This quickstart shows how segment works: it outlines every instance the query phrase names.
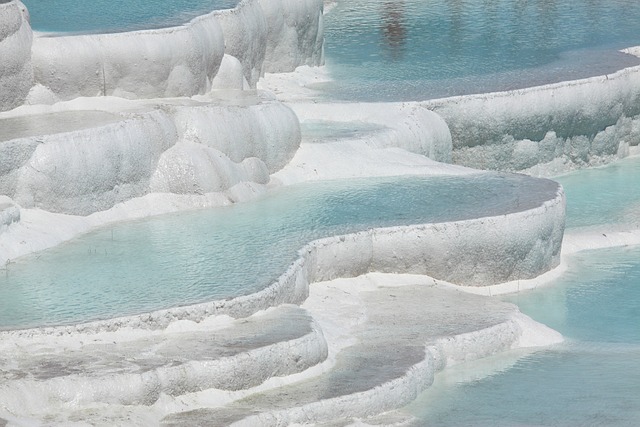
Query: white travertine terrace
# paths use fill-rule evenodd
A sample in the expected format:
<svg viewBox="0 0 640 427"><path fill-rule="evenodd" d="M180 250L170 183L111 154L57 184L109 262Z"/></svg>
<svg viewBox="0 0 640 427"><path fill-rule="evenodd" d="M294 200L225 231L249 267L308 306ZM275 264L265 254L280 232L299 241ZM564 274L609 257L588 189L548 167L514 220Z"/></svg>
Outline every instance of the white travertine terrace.
<svg viewBox="0 0 640 427"><path fill-rule="evenodd" d="M638 68L623 70L614 75L511 92L463 97L419 103L343 104L277 101L272 94L254 90L264 73L291 71L301 65L320 65L324 61L322 0L243 0L235 9L211 12L180 27L110 34L52 36L31 33L26 10L18 0L0 2L0 265L113 222L188 209L216 206L247 200L270 189L309 180L399 174L469 174L471 170L438 162L453 162L473 167L525 171L542 174L595 164L629 154L640 141ZM77 325L0 332L0 426L30 418L64 425L78 420L100 425L190 425L219 411L238 425L316 422L338 418L369 417L405 404L431 383L434 373L445 366L512 348L553 344L562 338L503 303L458 293L436 283L443 280L479 292L505 282L532 281L561 264L565 203L562 188L540 181L541 195L535 207L483 218L375 229L313 241L301 248L296 259L269 287L251 295ZM379 374L393 371L394 377L375 378L361 390L340 389L336 395L313 395L313 383L329 387L355 341ZM317 143L303 139L299 122L316 121L375 124L375 132ZM421 342L408 344L411 357L394 359L384 352L420 324L432 332L446 321L462 320L460 327L444 336L419 331ZM388 288L395 279L409 286L392 294L403 297L404 317L392 328ZM638 233L629 236L622 231L609 240L637 243ZM572 251L585 247L584 235L568 239ZM282 399L294 389L300 401ZM246 411L245 402L259 402L254 411ZM444 310L443 298L460 311Z"/></svg>
<svg viewBox="0 0 640 427"><path fill-rule="evenodd" d="M30 413L36 418L45 416L54 425L81 420L92 425L206 425L213 419L220 425L230 425L246 418L245 425L287 425L293 422L314 423L338 418L365 417L405 405L433 381L434 374L445 367L510 349L561 342L561 335L521 315L515 306L495 300L452 292L439 284L409 277L402 278L409 284L395 284L380 275L317 284L315 293L301 308L285 305L237 321L222 316L209 317L201 322L177 321L164 330L152 332L121 328L114 332L16 336L12 333L4 334L0 344L3 354L12 358L13 364L1 373L0 396L4 410L0 415L11 422L15 413ZM407 310L387 310L386 305L401 303ZM35 373L31 377L21 375L26 369ZM362 366L363 358L372 362Z"/></svg>
<svg viewBox="0 0 640 427"><path fill-rule="evenodd" d="M225 81L239 81L249 87L255 87L257 81L265 71L291 71L299 65L320 65L322 61L323 28L322 21L322 0L305 0L282 2L244 0L234 9L211 12L179 27L119 33L58 36L38 35L33 42L33 70L36 84L29 102L69 100L81 96L101 96L110 95L134 99L163 97L190 96L206 93L221 83L214 83L221 66ZM234 59L239 61L241 70L232 65ZM228 64L221 64L226 54Z"/></svg>
<svg viewBox="0 0 640 427"><path fill-rule="evenodd" d="M510 281L532 279L558 266L560 262L560 251L564 227L565 198L560 186L552 197L540 202L538 207L497 216L450 222L381 228L345 235L331 237L311 242L299 250L298 257L274 283L262 290L253 294L115 319L70 326L49 327L38 330L8 331L13 336L41 334L50 335L108 331L124 327L156 330L165 328L177 320L201 321L212 315L228 315L238 319L283 304L299 304L308 298L311 283L343 277L354 277L372 272L427 275L446 282L475 287L481 287Z"/></svg>
<svg viewBox="0 0 640 427"><path fill-rule="evenodd" d="M452 145L452 137L448 126L441 116L419 104L413 103L360 103L336 104L317 102L311 103L292 103L291 105L301 121L316 120L320 119L331 122L359 122L376 124L383 128L376 132L375 138L367 136L360 139L372 148L386 148L397 147L413 153L419 154L438 162L451 163Z"/></svg>
<svg viewBox="0 0 640 427"><path fill-rule="evenodd" d="M631 67L609 75L512 91L449 98L424 102L426 106L441 115L447 123L452 133L453 147L452 159L454 163L481 169L519 171L546 176L584 167L600 165L629 155L629 151L640 144L640 67Z"/></svg>
<svg viewBox="0 0 640 427"><path fill-rule="evenodd" d="M218 22L213 17L198 19L182 27L121 33L51 37L35 37L33 47L33 60L35 83L42 87L41 91L49 91L54 100L67 100L82 96L100 96L111 95L130 98L142 98L188 96L206 92L217 72L224 54L224 38ZM31 102L37 101L33 96Z"/></svg>
<svg viewBox="0 0 640 427"><path fill-rule="evenodd" d="M312 66L324 63L324 35L323 14L309 13L308 3L296 0L260 0L259 2L268 23L267 28L267 40L265 54L264 73L278 73L290 71L301 65L308 65Z"/></svg>
<svg viewBox="0 0 640 427"><path fill-rule="evenodd" d="M32 34L28 19L28 15L22 3L18 1L6 1L0 1L0 111L8 110L22 104L28 93L33 81L33 74L31 64L31 52Z"/></svg>
<svg viewBox="0 0 640 427"><path fill-rule="evenodd" d="M0 142L0 156L5 160L0 167L0 190L22 207L76 215L86 215L108 209L119 203L154 192L182 194L199 194L224 191L241 182L267 183L270 174L286 165L299 147L300 133L297 117L289 108L279 102L264 100L251 105L222 107L213 105L191 106L167 105L162 107L115 115L104 112L110 119L108 123L83 129L60 130L55 134L38 133ZM22 123L49 120L98 120L96 112L76 111L21 117ZM0 124L17 124L11 119L0 119Z"/></svg>
<svg viewBox="0 0 640 427"><path fill-rule="evenodd" d="M216 78L222 66L223 74L217 78L224 83L235 81L237 86L255 87L257 81L265 71L291 71L299 65L320 65L323 60L323 2L318 0L272 1L244 0L234 9L211 12L179 27L109 34L61 35L32 34L26 9L18 0L11 0L0 3L0 87L0 111L11 109L21 104L27 98L30 103L54 102L84 96L102 96L111 95L133 99L162 97L189 96L206 93L221 84ZM239 61L240 68L233 66L234 61Z"/></svg>

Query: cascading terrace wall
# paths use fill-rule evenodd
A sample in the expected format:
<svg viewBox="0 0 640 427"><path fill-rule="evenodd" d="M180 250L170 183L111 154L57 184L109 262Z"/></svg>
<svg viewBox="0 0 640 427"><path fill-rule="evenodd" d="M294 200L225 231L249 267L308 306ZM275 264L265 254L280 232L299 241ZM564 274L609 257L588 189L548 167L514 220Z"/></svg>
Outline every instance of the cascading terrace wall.
<svg viewBox="0 0 640 427"><path fill-rule="evenodd" d="M3 209L3 228L16 221L17 204L22 208L36 208L54 212L85 215L111 208L116 204L153 192L181 194L200 194L226 191L241 182L266 184L270 174L286 165L300 146L299 120L289 108L273 100L258 99L249 101L245 100L236 105L193 104L144 107L136 113L122 113L113 122L77 130L9 139L0 145L0 195L9 196L5 203L11 210ZM27 9L18 0L0 0L0 111L9 110L23 103L50 103L82 97L112 95L127 98L156 98L189 96L206 93L212 88L241 89L253 86L264 71L291 70L302 64L318 65L322 63L323 26L322 21L323 1L310 0L276 1L243 0L235 9L216 11L199 17L182 26L161 29L120 33L59 36L32 35Z"/></svg>
<svg viewBox="0 0 640 427"><path fill-rule="evenodd" d="M112 95L128 98L145 98L190 96L207 91L219 68L224 52L224 40L221 28L215 19L211 16L197 19L184 26L154 30L107 34L54 37L36 37L33 46L33 60L35 83L51 93L51 97L56 100L67 100L82 96Z"/></svg>
<svg viewBox="0 0 640 427"><path fill-rule="evenodd" d="M225 191L242 181L264 184L269 180L269 174L281 168L293 157L300 144L300 125L293 111L280 102L264 100L253 105L220 107L215 105L191 106L166 106L145 112L123 113L112 123L94 127L46 135L21 137L0 143L0 195L9 196L23 208L37 208L52 212L85 215L108 209L121 202L153 192L181 194L199 194Z"/></svg>
<svg viewBox="0 0 640 427"><path fill-rule="evenodd" d="M631 147L637 147L640 143L640 67L631 67L609 75L512 91L458 97L426 102L425 106L442 116L450 128L453 146L452 159L454 163L474 168L509 171L521 171L537 175L548 175L578 168L599 165L628 155Z"/></svg>
<svg viewBox="0 0 640 427"><path fill-rule="evenodd" d="M0 0L0 111L9 110L23 103L33 83L33 73L31 63L32 32L29 23L28 13L21 2L13 0Z"/></svg>
<svg viewBox="0 0 640 427"><path fill-rule="evenodd" d="M33 35L28 22L28 12L18 0L0 1L0 55L3 59L0 65L0 111L9 110L23 103L49 103L81 97L112 95L131 99L190 96L206 93L213 88L254 88L258 79L264 72L279 71L291 71L300 65L321 65L323 60L323 0L268 1L244 0L233 9L216 11L199 17L181 26L159 29L118 33L59 36ZM217 76L222 66L225 72ZM216 83L216 77L225 80Z"/></svg>

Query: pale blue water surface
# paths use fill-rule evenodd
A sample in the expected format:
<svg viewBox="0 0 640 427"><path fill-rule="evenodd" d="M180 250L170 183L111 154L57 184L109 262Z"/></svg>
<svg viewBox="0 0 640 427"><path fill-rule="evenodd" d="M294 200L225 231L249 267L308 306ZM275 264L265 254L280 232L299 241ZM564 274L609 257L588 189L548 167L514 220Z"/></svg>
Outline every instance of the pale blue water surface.
<svg viewBox="0 0 640 427"><path fill-rule="evenodd" d="M562 184L567 195L567 227L575 227L614 224L640 225L640 157L631 157L603 167L583 170L554 178L554 179Z"/></svg>
<svg viewBox="0 0 640 427"><path fill-rule="evenodd" d="M521 202L516 196L527 198L526 181L495 176L466 186L461 181L430 178L426 181L398 179L329 183L295 187L255 202L225 208L171 215L106 228L49 251L19 260L0 273L0 326L6 328L69 323L132 313L255 292L272 282L295 257L296 250L310 239L377 226L479 216ZM640 62L615 50L640 44L640 2L633 0L361 0L340 2L325 18L327 67L336 81L319 87L327 97L351 100L413 100L517 88L608 73ZM524 356L516 355L502 368L471 380L455 381L455 368L439 376L433 388L408 408L427 426L503 426L526 425L563 426L640 426L640 248L619 248L577 254L570 259L569 271L552 286L505 298L518 304L525 313L565 334L567 343ZM207 11L236 5L208 0L148 2L24 0L30 10L34 30L68 32L116 31L177 25ZM640 163L636 158L602 169L584 171L557 178L566 188L569 227L637 222ZM323 138L322 124L307 129Z"/></svg>
<svg viewBox="0 0 640 427"><path fill-rule="evenodd" d="M521 311L561 332L567 339L566 343L520 357L516 354L507 366L489 372L488 376L457 381L455 368L439 375L433 387L407 409L419 417L422 426L640 426L640 247L610 249L579 253L571 258L568 272L550 287L503 298L519 305ZM503 360L510 356L500 356Z"/></svg>
<svg viewBox="0 0 640 427"><path fill-rule="evenodd" d="M620 48L640 45L640 2L633 0L410 0L338 0L337 6L326 15L326 63L335 82L321 86L331 97L350 100L419 100L455 95L505 90L604 74L639 63L637 58L617 52Z"/></svg>
<svg viewBox="0 0 640 427"><path fill-rule="evenodd" d="M488 173L454 177L404 177L321 182L290 187L258 200L228 207L161 216L141 221L121 223L78 238L47 251L18 259L0 271L0 329L73 323L125 315L254 293L273 283L296 258L298 249L314 239L377 227L475 218L531 208L555 196L557 185L554 181L535 179L521 175Z"/></svg>
<svg viewBox="0 0 640 427"><path fill-rule="evenodd" d="M548 286L502 298L507 301L516 303L524 313L562 333L568 341L560 345L523 356L518 352L499 356L492 361L481 362L476 366L454 368L438 375L435 385L406 409L418 417L421 426L640 426L640 247L634 246L576 253L568 259L568 272ZM558 178L565 188L567 199L567 226L572 227L613 224L637 227L640 223L640 194L638 190L640 158L635 157L601 168L577 171ZM496 365L483 374L478 373L488 362ZM472 371L472 375L461 375L464 370Z"/></svg>
<svg viewBox="0 0 640 427"><path fill-rule="evenodd" d="M77 33L115 32L167 27L183 24L198 16L217 10L233 8L238 4L240 0L101 0L82 1L76 0L23 0L31 15L31 25L34 30L44 32Z"/></svg>

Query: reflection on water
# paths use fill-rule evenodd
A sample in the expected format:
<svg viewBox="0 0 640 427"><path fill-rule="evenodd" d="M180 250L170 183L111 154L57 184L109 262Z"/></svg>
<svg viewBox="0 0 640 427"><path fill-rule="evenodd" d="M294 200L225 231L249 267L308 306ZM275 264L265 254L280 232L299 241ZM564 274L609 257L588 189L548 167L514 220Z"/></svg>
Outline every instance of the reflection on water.
<svg viewBox="0 0 640 427"><path fill-rule="evenodd" d="M326 62L336 82L323 86L332 98L367 100L416 100L459 94L501 90L610 73L621 68L640 63L637 58L619 53L616 49L640 44L640 2L624 0L593 0L576 5L573 0L537 1L489 0L404 0L397 2L386 0L343 0L326 15Z"/></svg>
<svg viewBox="0 0 640 427"><path fill-rule="evenodd" d="M388 1L383 3L381 13L383 41L383 48L388 56L395 61L401 59L403 55L404 48L406 41L406 30L404 20L404 1Z"/></svg>

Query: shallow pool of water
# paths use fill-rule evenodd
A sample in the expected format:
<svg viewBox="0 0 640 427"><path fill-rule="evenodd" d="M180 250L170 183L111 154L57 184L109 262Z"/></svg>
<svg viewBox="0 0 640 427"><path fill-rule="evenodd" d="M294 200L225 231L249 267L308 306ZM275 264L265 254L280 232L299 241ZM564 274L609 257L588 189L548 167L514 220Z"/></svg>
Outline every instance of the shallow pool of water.
<svg viewBox="0 0 640 427"><path fill-rule="evenodd" d="M345 139L358 139L374 135L382 131L389 130L384 126L371 123L348 121L350 122L338 122L322 120L308 120L300 123L302 136L305 142L318 143L323 143L339 141Z"/></svg>
<svg viewBox="0 0 640 427"><path fill-rule="evenodd" d="M524 313L562 333L568 340L562 345L524 355L520 352L499 356L490 361L452 368L437 376L434 386L407 408L426 426L504 426L525 425L548 426L640 426L640 304L640 246L577 253L568 258L568 272L548 286L535 290L507 296L503 299L517 304ZM567 199L567 227L614 224L638 224L640 220L640 157L626 159L606 167L578 171L556 178L564 187Z"/></svg>
<svg viewBox="0 0 640 427"><path fill-rule="evenodd" d="M594 0L577 4L574 0L541 1L485 0L359 0L349 1L339 0L336 7L326 16L326 62L335 82L320 87L327 91L330 97L365 100L417 100L463 94L505 90L610 73L618 69L640 63L637 58L619 53L616 49L640 44L640 2L628 0Z"/></svg>
<svg viewBox="0 0 640 427"><path fill-rule="evenodd" d="M500 214L539 206L542 200L553 198L557 189L557 183L516 175L489 173L456 177L404 177L326 182L289 187L259 200L228 207L161 216L142 221L123 223L91 233L54 249L16 260L0 272L0 328L53 325L107 318L253 293L273 283L296 257L297 250L314 239L377 227L465 219Z"/></svg>
<svg viewBox="0 0 640 427"><path fill-rule="evenodd" d="M183 24L198 16L217 10L233 8L238 4L240 0L164 0L156 1L134 0L94 0L90 1L68 0L22 0L30 12L32 29L42 32L79 33L114 32L159 28Z"/></svg>
<svg viewBox="0 0 640 427"><path fill-rule="evenodd" d="M424 426L447 426L634 426L640 424L640 308L640 248L621 248L584 252L571 257L568 273L549 287L503 298L518 304L523 312L561 332L567 339L567 343L520 357L513 354L499 358L512 358L511 362L480 377L461 379L459 373L465 367L453 368L438 376L435 386L409 407L409 411L418 416Z"/></svg>
<svg viewBox="0 0 640 427"><path fill-rule="evenodd" d="M91 110L81 110L77 111L68 111L44 114L25 115L17 117L7 118L0 119L0 144L1 142L19 138L23 138L67 132L94 127L97 127L122 120L122 117L108 112Z"/></svg>
<svg viewBox="0 0 640 427"><path fill-rule="evenodd" d="M599 168L581 170L554 178L563 185L567 198L567 227L573 227L614 224L640 225L640 157L633 157Z"/></svg>

